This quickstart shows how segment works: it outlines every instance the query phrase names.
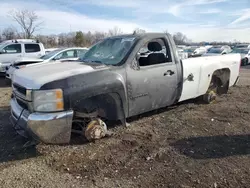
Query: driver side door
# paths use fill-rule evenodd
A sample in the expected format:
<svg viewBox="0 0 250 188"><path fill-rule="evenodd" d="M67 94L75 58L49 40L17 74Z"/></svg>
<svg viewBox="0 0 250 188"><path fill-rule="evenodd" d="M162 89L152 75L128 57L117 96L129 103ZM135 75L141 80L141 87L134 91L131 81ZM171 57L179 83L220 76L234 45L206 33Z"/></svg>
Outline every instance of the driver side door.
<svg viewBox="0 0 250 188"><path fill-rule="evenodd" d="M19 58L23 56L22 45L20 44L10 44L3 48L2 52L1 50L0 58L0 62L3 63L7 63L12 62Z"/></svg>
<svg viewBox="0 0 250 188"><path fill-rule="evenodd" d="M129 66L127 68L127 87L129 102L129 117L136 115L146 112L173 104L175 102L177 91L177 68L175 63L172 59L171 52L166 40L161 38L159 40L158 38L146 42L140 49L138 53L140 58L135 58L136 63L137 67ZM161 46L161 48L153 49L148 47L153 43L158 45L155 46ZM164 55L164 61L162 60Z"/></svg>

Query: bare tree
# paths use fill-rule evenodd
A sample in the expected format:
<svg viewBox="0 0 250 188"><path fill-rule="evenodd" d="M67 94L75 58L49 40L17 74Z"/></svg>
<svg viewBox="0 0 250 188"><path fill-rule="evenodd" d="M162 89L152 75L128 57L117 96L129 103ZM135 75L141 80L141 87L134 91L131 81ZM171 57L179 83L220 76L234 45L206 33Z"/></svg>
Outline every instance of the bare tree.
<svg viewBox="0 0 250 188"><path fill-rule="evenodd" d="M120 28L116 26L117 27L113 27L115 28L109 30L108 35L110 36L114 36L119 35L123 33L121 29Z"/></svg>
<svg viewBox="0 0 250 188"><path fill-rule="evenodd" d="M142 29L138 28L137 27L134 31L134 34L142 34L146 33L146 31Z"/></svg>
<svg viewBox="0 0 250 188"><path fill-rule="evenodd" d="M17 34L17 33L16 29L15 29L11 27L7 27L9 28L5 28L2 33L2 36L7 40L11 40L16 38Z"/></svg>
<svg viewBox="0 0 250 188"><path fill-rule="evenodd" d="M28 39L32 37L33 33L39 29L42 23L42 22L39 21L39 17L37 15L34 11L24 10L15 10L10 13L10 15L13 19L15 21L20 25L25 34L26 38L28 38Z"/></svg>
<svg viewBox="0 0 250 188"><path fill-rule="evenodd" d="M173 37L174 40L177 45L182 45L186 43L187 41L187 37L183 34L184 33L178 32L174 34Z"/></svg>

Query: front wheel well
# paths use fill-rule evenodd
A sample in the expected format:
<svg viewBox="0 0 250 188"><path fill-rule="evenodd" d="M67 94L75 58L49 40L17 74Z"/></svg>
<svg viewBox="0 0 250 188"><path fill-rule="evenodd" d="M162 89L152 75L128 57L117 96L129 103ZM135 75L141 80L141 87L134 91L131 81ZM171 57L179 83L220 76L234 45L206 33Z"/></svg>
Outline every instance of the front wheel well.
<svg viewBox="0 0 250 188"><path fill-rule="evenodd" d="M107 94L103 94L84 99L80 100L73 108L74 111L81 112L86 114L90 114L94 112L96 112L99 117L109 120L117 120L125 118L125 114L122 102L120 96L116 93L109 93Z"/></svg>

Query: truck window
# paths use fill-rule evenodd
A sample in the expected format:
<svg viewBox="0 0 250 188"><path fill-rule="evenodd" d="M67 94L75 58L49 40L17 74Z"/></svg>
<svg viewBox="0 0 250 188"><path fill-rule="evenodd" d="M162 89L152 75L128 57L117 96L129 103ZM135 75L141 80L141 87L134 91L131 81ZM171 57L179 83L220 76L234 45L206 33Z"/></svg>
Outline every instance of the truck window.
<svg viewBox="0 0 250 188"><path fill-rule="evenodd" d="M139 61L139 66L148 66L152 65L165 63L169 62L173 62L171 60L170 51L165 44L163 39L154 39L146 43L145 44L139 51L139 56L140 54Z"/></svg>
<svg viewBox="0 0 250 188"><path fill-rule="evenodd" d="M12 44L10 45L9 45L4 48L3 48L2 52L3 50L3 53L12 54L17 53L21 53L21 44Z"/></svg>
<svg viewBox="0 0 250 188"><path fill-rule="evenodd" d="M25 52L28 53L33 53L41 51L40 50L40 45L38 44L25 44Z"/></svg>

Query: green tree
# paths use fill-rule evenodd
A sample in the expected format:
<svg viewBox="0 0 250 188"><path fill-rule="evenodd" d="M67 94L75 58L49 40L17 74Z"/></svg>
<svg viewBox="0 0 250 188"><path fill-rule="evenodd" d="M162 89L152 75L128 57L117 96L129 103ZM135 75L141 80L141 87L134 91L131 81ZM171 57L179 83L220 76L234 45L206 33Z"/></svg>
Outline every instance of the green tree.
<svg viewBox="0 0 250 188"><path fill-rule="evenodd" d="M75 46L83 46L84 42L84 36L82 32L80 31L76 32L76 33L74 41Z"/></svg>

